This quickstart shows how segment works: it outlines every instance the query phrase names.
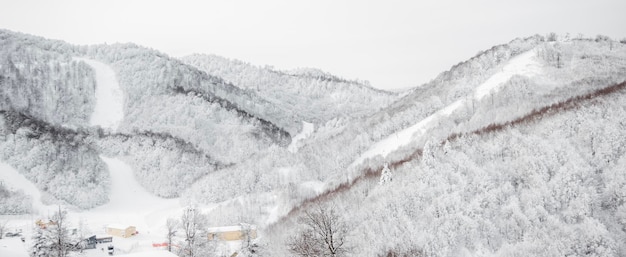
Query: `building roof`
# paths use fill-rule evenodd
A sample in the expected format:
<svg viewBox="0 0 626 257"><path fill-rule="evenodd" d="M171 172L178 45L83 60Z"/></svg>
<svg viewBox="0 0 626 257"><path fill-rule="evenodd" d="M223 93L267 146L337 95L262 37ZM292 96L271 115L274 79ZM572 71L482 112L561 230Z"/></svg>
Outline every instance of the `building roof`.
<svg viewBox="0 0 626 257"><path fill-rule="evenodd" d="M118 224L110 224L106 226L108 227L107 228L119 229L124 230L132 226L126 226Z"/></svg>
<svg viewBox="0 0 626 257"><path fill-rule="evenodd" d="M207 232L211 233L222 232L241 231L242 230L242 226L241 225L238 225L234 226L229 226L215 227L211 227L207 229ZM256 226L252 225L251 224L250 229L254 230L255 228L256 230Z"/></svg>

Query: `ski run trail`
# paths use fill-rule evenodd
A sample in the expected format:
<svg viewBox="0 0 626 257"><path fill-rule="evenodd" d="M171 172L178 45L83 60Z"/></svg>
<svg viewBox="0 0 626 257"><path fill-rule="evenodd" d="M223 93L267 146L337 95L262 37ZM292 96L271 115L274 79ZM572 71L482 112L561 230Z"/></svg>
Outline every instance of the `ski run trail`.
<svg viewBox="0 0 626 257"><path fill-rule="evenodd" d="M72 227L77 228L82 224L85 236L97 235L105 237L105 229L108 225L125 226L135 226L139 234L129 238L122 238L114 237L113 244L116 250L115 255L121 256L125 253L134 253L127 256L172 256L169 252L165 252L163 247L154 248L152 243L162 243L166 241L165 237L166 231L165 224L168 217L179 218L183 208L180 204L178 199L166 199L160 198L148 192L136 181L132 168L117 157L110 157L100 156L110 172L111 183L109 199L109 203L89 210L77 210L70 206L60 206L68 211L68 220ZM41 193L34 184L9 165L0 162L0 179L12 190L20 189L26 194L32 196L34 214L17 216L0 216L0 219L10 220L7 225L8 231L22 231L27 243L23 243L16 237L17 242L0 240L0 256L28 256L28 247L35 221L48 218L60 207L56 205L47 205L41 201ZM96 106L90 120L90 126L99 126L114 133L123 119L123 93L120 87L113 69L108 65L98 61L82 58L74 58L75 61L82 61L92 67L96 74ZM107 251L100 251L101 246L106 249L106 245L100 245L94 250L86 250L82 256L90 257L95 256L108 256Z"/></svg>
<svg viewBox="0 0 626 257"><path fill-rule="evenodd" d="M437 124L438 121L445 118L456 110L465 105L467 99L462 99L456 101L413 125L405 129L401 130L374 144L351 164L350 167L354 167L360 164L367 159L379 155L384 158L389 154L420 137L424 136L428 129ZM531 78L540 74L542 70L543 66L537 59L537 50L534 48L510 59L507 63L502 66L501 71L493 75L475 89L474 98L478 101L492 92L499 90L502 85L511 79L515 75L525 76Z"/></svg>
<svg viewBox="0 0 626 257"><path fill-rule="evenodd" d="M75 60L82 61L92 67L96 74L96 93L95 91L96 105L90 120L90 126L99 126L105 129L116 131L123 119L123 92L121 90L114 71L109 65L98 61L82 58L74 58Z"/></svg>
<svg viewBox="0 0 626 257"><path fill-rule="evenodd" d="M385 138L371 145L369 149L358 157L349 165L347 170L355 171L356 167L368 159L377 156L381 156L385 158L391 153L415 140L423 136L427 136L427 132L441 120L446 118L466 104L466 101L473 101L464 97L439 110L409 127L392 134ZM541 74L544 65L537 60L537 49L533 48L514 57L499 67L500 70L474 89L474 93L472 97L479 100L497 90L514 76L519 75L531 78ZM270 227L277 222L288 217L293 213L299 210L300 207L327 197L333 194L347 189L361 179L368 177L372 175L372 169L362 174L353 177L348 181L337 185L334 180L328 180L325 182L317 182L313 183L307 182L301 183L301 186L313 188L317 194L315 197L307 199L293 207L283 215L273 214L269 223Z"/></svg>

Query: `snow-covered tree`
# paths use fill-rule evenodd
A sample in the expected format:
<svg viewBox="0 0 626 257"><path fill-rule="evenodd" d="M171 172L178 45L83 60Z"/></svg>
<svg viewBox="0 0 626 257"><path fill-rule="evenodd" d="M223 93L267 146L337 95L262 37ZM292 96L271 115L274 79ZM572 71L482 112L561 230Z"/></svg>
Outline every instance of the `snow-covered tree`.
<svg viewBox="0 0 626 257"><path fill-rule="evenodd" d="M347 226L333 208L325 208L321 206L317 206L313 211L305 211L304 216L299 219L299 223L303 224L306 228L288 242L288 249L293 253L300 256L345 256L349 251L346 243L346 236L348 232Z"/></svg>
<svg viewBox="0 0 626 257"><path fill-rule="evenodd" d="M68 257L71 250L77 250L76 246L79 245L70 236L67 229L67 212L59 207L58 211L56 211L50 220L51 224L45 227L41 227L37 226L33 235L33 243L31 246L31 256L62 257Z"/></svg>
<svg viewBox="0 0 626 257"><path fill-rule="evenodd" d="M247 257L260 256L259 252L261 250L259 246L252 237L253 229L252 225L247 223L240 223L241 226L243 237L241 240L241 247L239 253L238 251L238 256L243 256Z"/></svg>
<svg viewBox="0 0 626 257"><path fill-rule="evenodd" d="M35 226L32 238L32 242L30 254L31 257L45 257L52 256L52 241L51 236L49 231L38 226Z"/></svg>
<svg viewBox="0 0 626 257"><path fill-rule="evenodd" d="M166 237L168 241L167 250L171 252L172 252L172 249L173 239L176 234L177 230L176 230L179 226L179 221L173 218L168 218L166 222L166 226L167 232Z"/></svg>
<svg viewBox="0 0 626 257"><path fill-rule="evenodd" d="M392 181L392 173L389 167L388 168L388 163L385 163L381 173L381 176L379 181L379 185L383 185L388 183Z"/></svg>
<svg viewBox="0 0 626 257"><path fill-rule="evenodd" d="M67 228L67 212L59 207L58 211L54 214L51 220L56 224L47 228L50 230L51 250L51 256L58 257L65 257L69 255L69 251L73 249Z"/></svg>
<svg viewBox="0 0 626 257"><path fill-rule="evenodd" d="M206 231L207 225L207 217L194 207L188 207L183 211L183 215L181 217L181 224L184 235L185 241L180 244L181 246L179 256L190 257L203 257L211 255L208 239L208 235Z"/></svg>

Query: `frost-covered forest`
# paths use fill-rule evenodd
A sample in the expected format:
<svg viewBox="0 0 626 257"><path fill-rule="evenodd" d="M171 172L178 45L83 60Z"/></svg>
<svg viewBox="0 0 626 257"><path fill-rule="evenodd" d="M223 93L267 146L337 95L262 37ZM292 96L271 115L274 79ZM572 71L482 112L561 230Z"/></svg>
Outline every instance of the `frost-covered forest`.
<svg viewBox="0 0 626 257"><path fill-rule="evenodd" d="M280 71L211 55L191 55L180 60L134 44L78 46L0 29L0 160L18 170L41 191L44 204L66 204L79 209L90 209L108 203L112 181L101 156L123 159L134 170L134 178L148 191L163 198L179 198L181 203L207 207L208 226L248 223L259 226L261 256L289 256L286 244L303 226L296 222L309 210L322 206L332 208L347 225L347 256L626 256L626 106L626 44L601 36L593 39L534 36L515 40L478 53L475 57L455 65L428 83L399 94L372 89L366 82L346 79L315 69ZM99 61L113 69L123 95L123 117L117 130L88 125L96 103L96 70L80 58ZM30 195L0 185L0 214L31 213ZM392 176L380 181L384 163L388 163Z"/></svg>
<svg viewBox="0 0 626 257"><path fill-rule="evenodd" d="M0 183L0 215L7 215L24 214L32 212L32 200L30 196L25 194L22 190L18 189L14 191L8 188L4 183Z"/></svg>
<svg viewBox="0 0 626 257"><path fill-rule="evenodd" d="M396 94L384 91L377 90L368 86L366 82L350 81L316 69L300 69L289 71L277 71L269 67L258 67L240 61L228 59L213 55L192 55L182 58L182 60L206 72L220 77L246 90L254 92L283 109L290 110L293 116L300 121L305 121L320 124L336 118L349 117L363 117L378 111L389 104L397 98Z"/></svg>

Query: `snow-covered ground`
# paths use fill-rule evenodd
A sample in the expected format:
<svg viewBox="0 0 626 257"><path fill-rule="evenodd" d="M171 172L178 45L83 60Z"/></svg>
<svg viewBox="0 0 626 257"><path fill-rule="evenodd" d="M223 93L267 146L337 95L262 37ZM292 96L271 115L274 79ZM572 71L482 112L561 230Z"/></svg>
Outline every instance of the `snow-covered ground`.
<svg viewBox="0 0 626 257"><path fill-rule="evenodd" d="M288 150L293 153L297 152L301 145L301 141L302 141L310 136L314 131L314 124L306 122L303 121L303 127L301 132L292 138L292 143L288 146Z"/></svg>
<svg viewBox="0 0 626 257"><path fill-rule="evenodd" d="M354 161L349 167L357 166L366 159L379 155L384 158L389 154L412 141L417 137L423 136L427 129L436 124L438 120L446 117L461 107L465 105L467 99L458 100L411 126L405 129L399 131L375 143L365 152ZM474 97L479 100L494 91L500 90L499 87L516 75L521 75L531 78L540 74L544 65L537 60L537 50L535 48L516 56L503 65L500 72L493 75L475 89Z"/></svg>
<svg viewBox="0 0 626 257"><path fill-rule="evenodd" d="M35 213L44 214L51 211L55 210L55 206L50 206L43 204L41 198L41 194L37 187L29 180L27 179L15 169L8 165L0 162L0 180L11 190L21 190L27 195L31 196L33 203L33 209Z"/></svg>
<svg viewBox="0 0 626 257"><path fill-rule="evenodd" d="M95 93L96 101L96 106L90 120L90 126L99 126L103 128L115 131L117 129L123 118L123 93L120 87L114 71L109 65L98 61L82 58L74 58L77 60L82 61L91 66L94 70L96 74L96 89Z"/></svg>
<svg viewBox="0 0 626 257"><path fill-rule="evenodd" d="M77 220L81 220L85 223L87 223L94 234L104 233L104 228L110 224L118 224L128 226L135 226L139 232L140 237L146 236L152 239L151 235L156 235L156 238L164 238L164 227L167 217L178 217L182 208L178 199L164 199L153 195L145 190L135 179L131 167L119 159L101 156L102 160L106 163L109 169L111 177L111 183L110 203L97 207L93 209L73 214Z"/></svg>
<svg viewBox="0 0 626 257"><path fill-rule="evenodd" d="M22 242L19 237L8 237L0 240L0 256L5 257L28 257L28 248L27 244Z"/></svg>
<svg viewBox="0 0 626 257"><path fill-rule="evenodd" d="M163 243L165 239L165 222L168 217L179 217L182 209L178 199L165 199L154 196L141 187L135 179L131 168L119 159L101 156L103 160L109 167L111 178L111 190L109 203L93 209L84 211L76 211L70 208L61 207L68 210L68 220L71 227L79 227L79 223L83 223L85 235L104 235L106 226L110 224L119 224L135 226L140 233L130 238L114 238L113 244L116 248L116 255L126 253L147 251L156 254L160 252L154 252L162 249L153 247L152 243ZM9 220L7 227L10 231L17 230L23 231L23 235L27 238L27 243L22 243L17 237L18 244L12 241L0 240L0 256L28 256L27 251L34 223L38 219L45 219L54 213L58 207L45 205L41 202L39 190L29 181L10 166L0 163L0 177L10 188L23 190L25 194L31 195L37 212L31 215L13 216L2 216L0 220ZM102 252L99 248L95 250L87 250L85 256L91 257L100 256L107 256L106 249ZM162 256L160 255L146 255L150 256Z"/></svg>

